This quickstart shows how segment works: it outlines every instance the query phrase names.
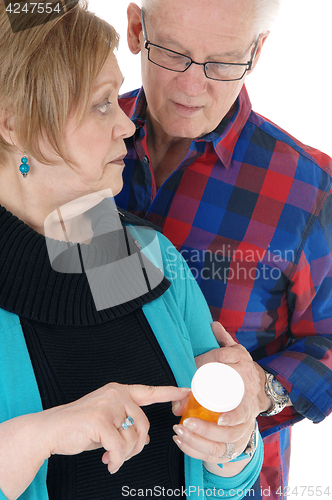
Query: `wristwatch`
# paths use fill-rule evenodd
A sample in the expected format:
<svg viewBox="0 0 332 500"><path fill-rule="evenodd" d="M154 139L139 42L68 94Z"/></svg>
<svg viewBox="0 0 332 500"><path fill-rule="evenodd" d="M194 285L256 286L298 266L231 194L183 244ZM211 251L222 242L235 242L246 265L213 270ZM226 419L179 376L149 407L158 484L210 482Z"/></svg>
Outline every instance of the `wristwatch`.
<svg viewBox="0 0 332 500"><path fill-rule="evenodd" d="M264 412L260 413L261 416L270 416L275 415L279 413L284 409L287 404L289 400L289 395L287 391L277 379L274 375L264 370L266 378L265 385L265 393L270 397L272 406L269 410Z"/></svg>

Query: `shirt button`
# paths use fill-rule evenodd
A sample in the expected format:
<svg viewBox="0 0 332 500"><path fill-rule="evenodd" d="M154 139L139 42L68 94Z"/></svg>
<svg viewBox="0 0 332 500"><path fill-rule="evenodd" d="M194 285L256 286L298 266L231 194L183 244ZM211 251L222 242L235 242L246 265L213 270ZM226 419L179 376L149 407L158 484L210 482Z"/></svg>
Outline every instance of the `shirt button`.
<svg viewBox="0 0 332 500"><path fill-rule="evenodd" d="M147 164L149 163L149 160L146 154L145 156L144 154L143 161L146 165Z"/></svg>

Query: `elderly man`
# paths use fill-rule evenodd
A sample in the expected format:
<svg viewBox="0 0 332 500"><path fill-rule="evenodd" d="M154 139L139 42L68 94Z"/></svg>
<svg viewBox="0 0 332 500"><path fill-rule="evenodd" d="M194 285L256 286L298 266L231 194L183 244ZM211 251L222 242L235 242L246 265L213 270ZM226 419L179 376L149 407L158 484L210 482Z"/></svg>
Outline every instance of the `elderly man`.
<svg viewBox="0 0 332 500"><path fill-rule="evenodd" d="M332 408L332 224L331 159L322 153L304 145L272 123L252 111L244 83L247 75L254 70L269 32L270 24L278 9L279 0L143 0L142 10L133 3L128 8L128 43L133 54L141 52L143 89L124 95L119 103L137 127L134 137L127 140L128 152L124 174L124 187L116 203L159 225L186 259L205 296L214 319L222 324L230 335L217 323L212 326L222 348L214 353L215 358L236 367L245 380L246 394L240 407L220 418L220 441L228 443L230 456L236 442L234 431L257 417L265 446L265 457L260 479L255 486L255 499L280 499L286 497L290 451L290 426L305 417L315 422L322 421ZM192 420L187 427L179 426L177 432L185 452L191 432L203 433L200 424ZM314 461L314 443L308 443L309 459ZM212 358L210 353L199 364Z"/></svg>

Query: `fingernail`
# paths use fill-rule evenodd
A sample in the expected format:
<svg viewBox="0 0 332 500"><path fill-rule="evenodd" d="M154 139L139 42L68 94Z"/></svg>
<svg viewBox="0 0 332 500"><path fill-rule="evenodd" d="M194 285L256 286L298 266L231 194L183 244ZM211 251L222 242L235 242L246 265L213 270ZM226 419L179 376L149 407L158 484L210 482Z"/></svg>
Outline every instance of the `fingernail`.
<svg viewBox="0 0 332 500"><path fill-rule="evenodd" d="M172 409L173 413L177 411L180 407L182 403L179 401L175 402L172 405Z"/></svg>
<svg viewBox="0 0 332 500"><path fill-rule="evenodd" d="M173 428L174 432L176 432L176 434L182 437L184 435L184 431L183 430L180 426L176 425L174 425Z"/></svg>
<svg viewBox="0 0 332 500"><path fill-rule="evenodd" d="M181 445L182 443L180 439L176 436L173 436L173 438L174 442L178 445Z"/></svg>
<svg viewBox="0 0 332 500"><path fill-rule="evenodd" d="M145 445L148 445L150 442L150 437L148 434L147 437Z"/></svg>
<svg viewBox="0 0 332 500"><path fill-rule="evenodd" d="M191 389L189 388L180 388L182 392L187 393L191 391Z"/></svg>
<svg viewBox="0 0 332 500"><path fill-rule="evenodd" d="M197 424L191 419L189 418L188 420L188 418L184 420L183 425L190 430L195 430L197 428Z"/></svg>
<svg viewBox="0 0 332 500"><path fill-rule="evenodd" d="M113 471L109 473L114 474L118 472L119 468L114 471Z"/></svg>
<svg viewBox="0 0 332 500"><path fill-rule="evenodd" d="M222 426L224 426L228 424L229 420L227 417L221 416L218 418L217 425Z"/></svg>

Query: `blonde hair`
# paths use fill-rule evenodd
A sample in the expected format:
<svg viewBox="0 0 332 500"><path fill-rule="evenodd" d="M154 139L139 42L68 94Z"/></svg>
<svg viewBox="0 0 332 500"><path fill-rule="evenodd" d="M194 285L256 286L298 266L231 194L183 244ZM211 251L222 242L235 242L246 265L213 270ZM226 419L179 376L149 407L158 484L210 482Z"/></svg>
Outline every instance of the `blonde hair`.
<svg viewBox="0 0 332 500"><path fill-rule="evenodd" d="M280 8L281 0L254 0L253 10L254 14L253 19L253 29L257 34L268 31L275 20L278 14ZM161 2L166 3L164 2L168 0L141 0L141 5L145 12L149 13L153 11L157 11L157 9Z"/></svg>
<svg viewBox="0 0 332 500"><path fill-rule="evenodd" d="M62 141L66 119L73 113L79 124L87 109L91 96L93 84L110 53L118 46L118 36L113 27L87 10L86 2L82 1L59 17L38 26L13 33L6 12L4 2L0 1L0 113L5 110L14 116L16 136L27 152L43 163L50 163L40 149L40 138L45 139L59 156L67 161ZM0 156L13 150L13 146L0 135Z"/></svg>

